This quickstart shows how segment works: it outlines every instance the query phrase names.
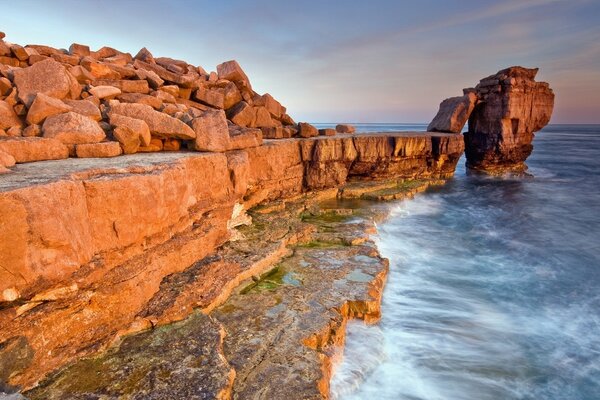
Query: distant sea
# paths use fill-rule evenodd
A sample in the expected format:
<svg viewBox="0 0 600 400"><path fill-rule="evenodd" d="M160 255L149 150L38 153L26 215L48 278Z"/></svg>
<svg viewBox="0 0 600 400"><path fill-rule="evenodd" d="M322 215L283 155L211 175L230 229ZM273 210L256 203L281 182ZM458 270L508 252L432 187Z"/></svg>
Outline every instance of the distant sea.
<svg viewBox="0 0 600 400"><path fill-rule="evenodd" d="M536 135L533 154L528 160L530 177L495 178L467 175L461 159L454 179L444 186L410 200L391 203L392 217L380 226L376 239L383 256L390 258L390 276L384 293L382 321L377 325L368 327L360 322L349 323L345 357L332 380L332 396L336 399L476 400L499 399L600 400L600 125L550 125ZM423 124L359 124L358 131L425 130Z"/></svg>

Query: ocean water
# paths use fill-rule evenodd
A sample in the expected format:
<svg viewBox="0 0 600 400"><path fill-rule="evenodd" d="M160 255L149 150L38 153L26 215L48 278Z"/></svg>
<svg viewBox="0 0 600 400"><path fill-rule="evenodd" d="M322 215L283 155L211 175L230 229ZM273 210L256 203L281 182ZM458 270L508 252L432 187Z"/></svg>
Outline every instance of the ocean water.
<svg viewBox="0 0 600 400"><path fill-rule="evenodd" d="M382 254L390 259L390 273L383 300L383 317L378 325L368 327L360 322L349 323L344 360L337 368L332 381L331 395L335 399L405 399L409 400L504 399L600 400L600 126L582 125L552 125L535 135L534 151L527 163L533 177L511 178L493 178L467 175L461 159L454 179L445 186L407 201L392 203L392 217L379 226L378 244ZM424 130L424 125L386 126L390 130ZM375 129L362 125L361 131L380 130L379 124Z"/></svg>

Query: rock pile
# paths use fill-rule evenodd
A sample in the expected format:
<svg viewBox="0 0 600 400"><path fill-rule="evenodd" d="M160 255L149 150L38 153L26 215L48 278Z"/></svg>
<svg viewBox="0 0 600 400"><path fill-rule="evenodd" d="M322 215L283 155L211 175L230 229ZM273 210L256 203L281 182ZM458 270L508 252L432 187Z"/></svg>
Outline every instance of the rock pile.
<svg viewBox="0 0 600 400"><path fill-rule="evenodd" d="M531 69L515 66L500 71L496 74L483 79L475 88L463 89L464 95L444 100L440 105L440 110L427 129L431 131L460 133L468 119L469 127L465 135L465 150L468 168L493 173L508 171L520 172L526 169L525 161L533 149L532 143L535 132L540 130L550 121L554 103L554 94L548 83L534 81L538 68Z"/></svg>
<svg viewBox="0 0 600 400"><path fill-rule="evenodd" d="M84 45L73 43L67 51L40 45L22 46L3 41L3 32L0 36L0 172L5 172L16 163L77 157L111 157L126 154L187 149L206 152L221 152L262 145L262 138L279 139L297 136L310 137L320 134L315 127L305 123L297 125L282 105L269 94L260 95L253 90L249 79L236 61L227 61L217 66L217 71L208 73L201 67L166 57L155 57L144 47L134 56L106 46L94 52Z"/></svg>

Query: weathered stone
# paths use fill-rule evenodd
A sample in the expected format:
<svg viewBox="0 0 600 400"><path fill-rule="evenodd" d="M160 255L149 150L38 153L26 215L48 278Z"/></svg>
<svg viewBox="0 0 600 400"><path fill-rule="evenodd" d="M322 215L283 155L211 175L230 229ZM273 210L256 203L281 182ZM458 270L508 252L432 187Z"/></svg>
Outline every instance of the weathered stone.
<svg viewBox="0 0 600 400"><path fill-rule="evenodd" d="M240 66L235 60L231 60L220 64L217 67L218 78L227 80L235 82L241 84L251 90L250 82L247 76Z"/></svg>
<svg viewBox="0 0 600 400"><path fill-rule="evenodd" d="M2 150L0 150L0 168L8 168L13 166L17 163L16 162L15 158L10 154Z"/></svg>
<svg viewBox="0 0 600 400"><path fill-rule="evenodd" d="M78 158L102 158L113 157L118 156L122 154L122 150L120 144L117 142L111 141L107 142L84 144L79 144L75 146L76 154Z"/></svg>
<svg viewBox="0 0 600 400"><path fill-rule="evenodd" d="M98 79L93 82L94 85L101 86L112 86L118 88L121 92L126 93L137 93L146 94L150 92L150 89L148 85L148 81L144 80L118 80L102 79Z"/></svg>
<svg viewBox="0 0 600 400"><path fill-rule="evenodd" d="M242 101L242 97L240 92L236 85L232 82L228 82L222 87L222 91L224 96L224 101L223 105L226 110L228 110L235 105Z"/></svg>
<svg viewBox="0 0 600 400"><path fill-rule="evenodd" d="M234 123L239 126L243 127L247 127L253 124L255 117L255 113L253 109L249 104L244 101L242 101L235 106L227 111L227 117Z"/></svg>
<svg viewBox="0 0 600 400"><path fill-rule="evenodd" d="M348 133L350 134L355 132L357 130L356 129L353 125L347 124L337 124L335 130L339 133Z"/></svg>
<svg viewBox="0 0 600 400"><path fill-rule="evenodd" d="M179 151L181 148L181 141L177 139L164 139L163 142L163 151Z"/></svg>
<svg viewBox="0 0 600 400"><path fill-rule="evenodd" d="M23 128L20 126L13 126L6 130L6 132L7 136L16 137L22 136L22 134Z"/></svg>
<svg viewBox="0 0 600 400"><path fill-rule="evenodd" d="M156 110L160 110L163 104L163 101L155 96L137 93L124 93L116 97L118 100L125 103L135 103L144 104L150 106Z"/></svg>
<svg viewBox="0 0 600 400"><path fill-rule="evenodd" d="M110 102L110 114L118 114L142 120L146 122L152 134L158 136L166 138L176 138L186 140L195 139L195 131L183 122L166 114L156 111L149 106L142 104L124 103Z"/></svg>
<svg viewBox="0 0 600 400"><path fill-rule="evenodd" d="M138 152L155 152L162 151L163 147L163 141L160 139L156 138L152 138L149 145L147 146L141 146L138 148Z"/></svg>
<svg viewBox="0 0 600 400"><path fill-rule="evenodd" d="M232 129L231 126L229 130L230 136L230 150L236 150L252 148L261 146L263 142L261 129L249 128L244 128Z"/></svg>
<svg viewBox="0 0 600 400"><path fill-rule="evenodd" d="M261 129L263 136L264 139L280 139L284 138L284 136L283 127L282 127L276 126L278 127L262 127Z"/></svg>
<svg viewBox="0 0 600 400"><path fill-rule="evenodd" d="M129 117L118 114L112 113L110 116L110 122L112 126L119 127L125 127L134 132L139 136L141 146L150 146L151 136L150 130L147 123L143 120Z"/></svg>
<svg viewBox="0 0 600 400"><path fill-rule="evenodd" d="M26 127L23 131L22 136L25 137L38 137L42 135L42 130L40 125L34 124L35 125L30 125Z"/></svg>
<svg viewBox="0 0 600 400"><path fill-rule="evenodd" d="M194 98L200 102L216 108L223 109L224 107L224 95L216 90L211 90L202 86L200 86L194 93Z"/></svg>
<svg viewBox="0 0 600 400"><path fill-rule="evenodd" d="M81 57L90 56L90 50L89 46L75 43L73 43L69 48L69 53L72 55L76 55Z"/></svg>
<svg viewBox="0 0 600 400"><path fill-rule="evenodd" d="M27 114L27 124L40 124L48 117L66 112L71 111L71 107L60 100L46 95L40 92L36 96Z"/></svg>
<svg viewBox="0 0 600 400"><path fill-rule="evenodd" d="M99 107L96 105L92 99L98 99L94 97L89 97L84 100L75 100L65 99L64 101L67 105L71 107L71 111L75 112L82 115L86 116L96 121L101 121L102 117Z"/></svg>
<svg viewBox="0 0 600 400"><path fill-rule="evenodd" d="M134 67L138 69L142 69L147 71L151 71L158 75L163 80L174 83L183 87L192 87L197 78L195 74L187 74L183 75L172 72L157 64L152 64L136 59L134 63Z"/></svg>
<svg viewBox="0 0 600 400"><path fill-rule="evenodd" d="M9 79L8 79L4 77L0 77L0 96L5 96L9 94L11 92L12 88L12 84Z"/></svg>
<svg viewBox="0 0 600 400"><path fill-rule="evenodd" d="M81 58L80 57L76 55L71 55L62 53L58 53L56 54L52 54L50 57L55 60L63 64L68 64L72 66L75 66L79 64Z"/></svg>
<svg viewBox="0 0 600 400"><path fill-rule="evenodd" d="M16 138L0 137L0 150L11 155L15 159L17 163L23 163L36 161L64 159L68 157L68 148L62 143L55 139L32 137L24 137Z"/></svg>
<svg viewBox="0 0 600 400"><path fill-rule="evenodd" d="M120 89L116 87L107 85L105 86L98 86L92 87L88 89L89 93L96 97L100 99L112 99L121 94L122 93Z"/></svg>
<svg viewBox="0 0 600 400"><path fill-rule="evenodd" d="M17 44L12 44L10 47L12 53L18 60L23 61L27 61L29 57L29 55L26 50L26 49L21 46Z"/></svg>
<svg viewBox="0 0 600 400"><path fill-rule="evenodd" d="M96 79L94 75L93 75L86 69L80 65L77 65L70 68L69 72L74 76L78 83L83 84L88 84L92 82L92 81Z"/></svg>
<svg viewBox="0 0 600 400"><path fill-rule="evenodd" d="M80 65L86 69L97 79L103 78L106 79L120 79L121 75L117 72L110 68L108 65L100 63L91 57L85 57L80 61Z"/></svg>
<svg viewBox="0 0 600 400"><path fill-rule="evenodd" d="M229 131L224 110L208 110L203 112L200 116L192 120L192 126L196 134L194 145L194 149L198 151L221 152L229 150L230 146L230 142Z"/></svg>
<svg viewBox="0 0 600 400"><path fill-rule="evenodd" d="M275 126L275 124L271 117L271 115L268 110L264 107L253 107L255 115L253 122L250 126L259 128L266 127L271 127Z"/></svg>
<svg viewBox="0 0 600 400"><path fill-rule="evenodd" d="M151 52L145 47L142 47L138 52L133 58L136 60L140 60L149 63L155 63L154 57L153 56Z"/></svg>
<svg viewBox="0 0 600 400"><path fill-rule="evenodd" d="M54 138L65 144L75 144L94 143L102 141L105 137L105 133L95 120L74 112L68 112L46 118L42 128L44 138Z"/></svg>
<svg viewBox="0 0 600 400"><path fill-rule="evenodd" d="M0 129L5 130L15 126L22 126L23 124L21 120L17 115L11 105L5 101L0 100Z"/></svg>
<svg viewBox="0 0 600 400"><path fill-rule="evenodd" d="M141 143L139 134L126 126L117 126L113 131L113 135L116 140L120 143L122 149L125 154L131 154L136 153L139 148Z"/></svg>
<svg viewBox="0 0 600 400"><path fill-rule="evenodd" d="M270 94L267 93L261 96L256 96L254 100L254 106L264 106L274 118L279 119L285 114L286 109L279 102L273 98Z"/></svg>
<svg viewBox="0 0 600 400"><path fill-rule="evenodd" d="M322 129L319 129L318 131L320 136L335 136L336 132L336 130L332 128L326 128Z"/></svg>
<svg viewBox="0 0 600 400"><path fill-rule="evenodd" d="M152 71L147 70L143 69L137 69L135 71L138 78L147 80L149 84L153 89L157 89L159 88L165 83L163 79L161 79L159 75Z"/></svg>
<svg viewBox="0 0 600 400"><path fill-rule="evenodd" d="M70 77L64 67L59 63L53 60L49 59L37 63L29 67L14 71L14 83L18 90L18 95L22 102L29 107L33 101L38 92L60 99L67 97L72 89Z"/></svg>
<svg viewBox="0 0 600 400"><path fill-rule="evenodd" d="M298 133L300 137L304 138L308 138L316 136L319 134L317 128L310 124L308 123L302 122L298 124L299 131Z"/></svg>
<svg viewBox="0 0 600 400"><path fill-rule="evenodd" d="M468 93L459 97L454 97L446 99L441 103L437 114L429 125L427 130L431 132L439 132L460 133L465 125L475 106L477 99L476 93Z"/></svg>
<svg viewBox="0 0 600 400"><path fill-rule="evenodd" d="M533 81L538 70L519 67L513 67L500 71L491 77L483 79L476 89L480 101L475 107L469 119L469 129L465 136L467 167L492 173L500 173L506 171L520 172L526 169L525 160L531 153L533 148L532 143L535 132L543 128L551 118L554 102L554 94L547 83ZM489 90L490 85L494 85L494 81L498 81L494 90Z"/></svg>
<svg viewBox="0 0 600 400"><path fill-rule="evenodd" d="M20 66L20 62L17 58L2 56L0 56L0 64L7 65L13 67L18 67Z"/></svg>
<svg viewBox="0 0 600 400"><path fill-rule="evenodd" d="M106 46L104 46L98 50L94 52L92 52L92 56L96 58L97 59L101 59L110 57L118 55L122 53L116 49Z"/></svg>

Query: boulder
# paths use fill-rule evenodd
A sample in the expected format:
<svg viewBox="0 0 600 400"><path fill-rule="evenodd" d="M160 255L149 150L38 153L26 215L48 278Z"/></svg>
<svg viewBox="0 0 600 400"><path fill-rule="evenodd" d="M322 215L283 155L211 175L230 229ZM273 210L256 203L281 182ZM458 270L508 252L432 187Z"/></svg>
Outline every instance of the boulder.
<svg viewBox="0 0 600 400"><path fill-rule="evenodd" d="M308 138L316 136L318 136L319 132L318 132L317 128L310 124L308 123L302 122L298 124L299 131L298 132L299 136L303 138Z"/></svg>
<svg viewBox="0 0 600 400"><path fill-rule="evenodd" d="M74 55L80 56L81 57L90 56L90 50L89 46L73 43L69 48L69 54Z"/></svg>
<svg viewBox="0 0 600 400"><path fill-rule="evenodd" d="M113 131L113 135L115 139L119 142L122 149L125 154L132 154L137 152L139 148L141 143L139 134L126 126L117 126Z"/></svg>
<svg viewBox="0 0 600 400"><path fill-rule="evenodd" d="M208 110L203 112L200 116L192 120L192 126L196 134L194 145L194 149L198 151L221 152L227 151L230 146L230 142L229 131L226 116L224 110Z"/></svg>
<svg viewBox="0 0 600 400"><path fill-rule="evenodd" d="M35 98L27 114L27 118L26 119L28 124L40 124L48 117L70 111L71 107L60 100L46 95L43 93L38 93Z"/></svg>
<svg viewBox="0 0 600 400"><path fill-rule="evenodd" d="M148 81L144 80L124 80L102 79L97 79L92 83L96 86L112 86L118 88L123 93L137 93L146 94L150 92Z"/></svg>
<svg viewBox="0 0 600 400"><path fill-rule="evenodd" d="M463 128L472 112L475 106L477 99L476 93L467 93L462 96L445 99L440 105L439 110L437 114L427 128L428 131L433 132L461 133Z"/></svg>
<svg viewBox="0 0 600 400"><path fill-rule="evenodd" d="M32 137L0 137L0 150L11 155L15 159L17 163L22 163L47 160L63 159L68 158L69 152L67 146L55 139Z"/></svg>
<svg viewBox="0 0 600 400"><path fill-rule="evenodd" d="M95 96L100 99L110 99L114 98L122 93L120 89L116 87L107 85L98 86L92 87L88 90L91 95Z"/></svg>
<svg viewBox="0 0 600 400"><path fill-rule="evenodd" d="M273 98L270 94L267 93L261 96L256 96L254 100L254 106L264 106L268 111L273 118L280 119L285 113L286 109L279 102Z"/></svg>
<svg viewBox="0 0 600 400"><path fill-rule="evenodd" d="M158 110L163 106L163 101L155 96L137 93L124 93L116 97L120 102L129 103L135 103L144 104L150 106L156 110Z"/></svg>
<svg viewBox="0 0 600 400"><path fill-rule="evenodd" d="M6 101L0 100L0 129L5 130L9 129L15 126L21 127L23 124L21 120L17 115L14 110L12 106L8 103Z"/></svg>
<svg viewBox="0 0 600 400"><path fill-rule="evenodd" d="M86 69L80 65L70 67L69 71L73 77L77 80L78 83L83 84L88 84L95 80L96 78L93 74Z"/></svg>
<svg viewBox="0 0 600 400"><path fill-rule="evenodd" d="M234 123L239 126L243 127L247 127L253 124L255 117L255 112L251 106L244 101L242 101L227 111L227 117Z"/></svg>
<svg viewBox="0 0 600 400"><path fill-rule="evenodd" d="M118 156L122 154L122 150L120 145L118 142L110 141L106 142L83 144L79 144L75 146L75 152L78 158L105 158Z"/></svg>
<svg viewBox="0 0 600 400"><path fill-rule="evenodd" d="M249 80L247 76L240 66L235 60L231 60L220 64L217 66L217 70L218 78L227 80L235 82L242 85L247 88L251 90L252 88Z"/></svg>
<svg viewBox="0 0 600 400"><path fill-rule="evenodd" d="M224 107L224 95L218 91L209 89L205 87L201 86L194 92L194 98L198 101L207 105L221 109L225 108Z"/></svg>
<svg viewBox="0 0 600 400"><path fill-rule="evenodd" d="M181 148L181 141L177 139L164 139L163 142L163 151L179 151Z"/></svg>
<svg viewBox="0 0 600 400"><path fill-rule="evenodd" d="M13 166L17 163L16 162L15 158L10 154L1 150L0 151L0 169L4 168L8 168Z"/></svg>
<svg viewBox="0 0 600 400"><path fill-rule="evenodd" d="M271 127L276 126L268 110L264 107L253 107L255 115L253 123L249 126L258 128L267 127Z"/></svg>
<svg viewBox="0 0 600 400"><path fill-rule="evenodd" d="M71 111L75 112L82 115L86 116L96 121L101 121L102 117L99 107L89 98L84 100L72 100L68 99L64 100L67 105L71 107Z"/></svg>
<svg viewBox="0 0 600 400"><path fill-rule="evenodd" d="M0 77L0 96L6 96L11 92L12 88L12 84L10 80L4 77Z"/></svg>
<svg viewBox="0 0 600 400"><path fill-rule="evenodd" d="M110 115L110 122L112 126L119 127L125 127L132 131L136 133L139 138L141 146L150 146L151 136L150 130L147 123L140 119L132 118L114 113Z"/></svg>
<svg viewBox="0 0 600 400"><path fill-rule="evenodd" d="M161 66L156 64L152 64L136 59L133 64L136 69L140 69L153 72L165 81L171 82L180 86L185 87L193 87L194 84L197 78L197 75L191 74L178 74L168 70Z"/></svg>
<svg viewBox="0 0 600 400"><path fill-rule="evenodd" d="M29 55L25 48L17 44L13 44L9 47L14 57L21 61L27 61L29 57Z"/></svg>
<svg viewBox="0 0 600 400"><path fill-rule="evenodd" d="M263 142L262 137L262 133L260 129L252 128L245 128L235 127L229 126L230 140L230 150L237 150L257 147L261 146Z"/></svg>
<svg viewBox="0 0 600 400"><path fill-rule="evenodd" d="M465 136L465 150L468 167L474 169L490 173L502 173L507 171L520 172L526 169L525 161L533 149L532 143L535 132L541 129L550 121L554 103L554 93L547 83L534 81L538 70L519 67L510 67L480 81L474 90L479 100L469 119L469 128Z"/></svg>
<svg viewBox="0 0 600 400"><path fill-rule="evenodd" d="M337 124L335 130L339 133L346 133L350 134L355 132L357 130L356 129L353 125L347 124Z"/></svg>
<svg viewBox="0 0 600 400"><path fill-rule="evenodd" d="M263 138L268 139L280 139L284 138L284 131L283 127L279 126L275 126L277 127L262 127L261 129L263 136Z"/></svg>
<svg viewBox="0 0 600 400"><path fill-rule="evenodd" d="M152 54L147 48L143 47L143 48L139 50L137 54L133 57L136 60L140 60L149 63L156 63Z"/></svg>
<svg viewBox="0 0 600 400"><path fill-rule="evenodd" d="M105 137L105 133L96 121L83 115L71 111L46 118L42 128L44 138L54 138L65 144L71 145L75 144L94 143L102 141Z"/></svg>
<svg viewBox="0 0 600 400"><path fill-rule="evenodd" d="M138 148L138 152L157 152L162 151L163 147L163 143L161 139L156 138L152 138L149 145L147 146L141 146Z"/></svg>
<svg viewBox="0 0 600 400"><path fill-rule="evenodd" d="M30 125L25 128L22 133L23 138L24 137L38 137L42 135L41 125L33 124L35 125Z"/></svg>
<svg viewBox="0 0 600 400"><path fill-rule="evenodd" d="M150 130L153 135L165 138L176 138L186 140L195 139L196 135L193 129L181 121L166 114L157 111L148 105L129 103L122 103L111 101L109 114L118 114L133 118L140 119L146 122Z"/></svg>
<svg viewBox="0 0 600 400"><path fill-rule="evenodd" d="M19 69L14 71L14 83L18 91L19 99L29 107L33 101L38 92L60 99L67 97L71 93L72 85L70 77L63 65L56 61L51 59L46 59L26 68Z"/></svg>
<svg viewBox="0 0 600 400"><path fill-rule="evenodd" d="M336 132L336 130L332 128L327 128L323 129L319 129L318 131L320 136L335 136Z"/></svg>
<svg viewBox="0 0 600 400"><path fill-rule="evenodd" d="M242 101L242 97L240 92L236 85L232 82L227 82L222 88L224 99L223 107L227 110L229 109L238 103Z"/></svg>

